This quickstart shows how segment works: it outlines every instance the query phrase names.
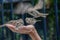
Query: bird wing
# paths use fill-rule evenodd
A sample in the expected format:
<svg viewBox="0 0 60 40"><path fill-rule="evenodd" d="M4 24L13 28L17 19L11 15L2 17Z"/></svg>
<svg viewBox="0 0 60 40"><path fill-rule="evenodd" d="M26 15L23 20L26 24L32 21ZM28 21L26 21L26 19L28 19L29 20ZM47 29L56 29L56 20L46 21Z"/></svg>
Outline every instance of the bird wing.
<svg viewBox="0 0 60 40"><path fill-rule="evenodd" d="M42 0L38 0L38 2L34 7L34 9L42 9L43 5L43 1Z"/></svg>

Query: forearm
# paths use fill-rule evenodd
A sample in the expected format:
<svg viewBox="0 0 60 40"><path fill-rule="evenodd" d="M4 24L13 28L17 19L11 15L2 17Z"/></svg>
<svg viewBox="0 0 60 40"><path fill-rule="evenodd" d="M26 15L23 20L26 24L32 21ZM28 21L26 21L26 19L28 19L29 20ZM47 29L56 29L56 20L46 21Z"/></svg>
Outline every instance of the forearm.
<svg viewBox="0 0 60 40"><path fill-rule="evenodd" d="M36 30L35 29L31 32L30 32L29 36L33 39L31 40L41 40L41 39Z"/></svg>

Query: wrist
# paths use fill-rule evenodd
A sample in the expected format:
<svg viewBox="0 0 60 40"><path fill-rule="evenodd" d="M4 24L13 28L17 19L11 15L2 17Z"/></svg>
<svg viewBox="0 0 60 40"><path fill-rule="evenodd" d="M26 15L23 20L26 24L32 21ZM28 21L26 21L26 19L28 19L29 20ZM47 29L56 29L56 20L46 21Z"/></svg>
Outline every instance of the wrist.
<svg viewBox="0 0 60 40"><path fill-rule="evenodd" d="M41 39L37 32L35 28L29 33L29 35L32 39L33 40L41 40Z"/></svg>

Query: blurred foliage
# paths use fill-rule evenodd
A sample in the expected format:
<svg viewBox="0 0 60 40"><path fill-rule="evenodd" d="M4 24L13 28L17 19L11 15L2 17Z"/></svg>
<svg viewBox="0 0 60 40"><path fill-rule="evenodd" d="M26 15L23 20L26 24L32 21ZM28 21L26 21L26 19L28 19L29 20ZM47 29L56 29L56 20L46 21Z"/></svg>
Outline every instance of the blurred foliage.
<svg viewBox="0 0 60 40"><path fill-rule="evenodd" d="M54 0L47 0L45 2L47 2L48 3L48 1L50 1L50 9L49 9L49 14L46 19L47 19L47 23L46 24L47 24L47 40L56 40L56 38L57 36L56 36L56 22L55 21L56 19L55 18L57 17L55 16L55 9L54 9L55 6L54 6ZM19 40L20 39L20 34L14 33L7 28L0 28L0 40L2 40L2 36L3 34L2 34L2 31L4 33L4 39L7 40L9 39L9 40L12 40L12 37L14 37L15 40ZM11 20L11 12L8 12L8 11L7 12L4 12L4 23L8 21ZM41 24L41 27L37 27L37 30L42 39L44 38L44 34L43 34L43 26L42 26L43 25L42 22L40 24ZM58 18L60 20L60 0L58 0ZM13 17L14 19L18 19L22 17L20 15L15 15L14 13ZM8 4L9 6L6 7L6 4L4 4L4 9L6 9L6 8L9 9L10 8L10 4ZM0 11L0 25L2 21L1 20L2 18L1 18L1 13L2 13L2 11ZM38 0L34 0L35 5L38 2ZM60 21L59 21L59 26L60 26ZM14 36L11 35L14 35ZM60 28L59 29L60 30ZM15 37L14 36L15 36ZM60 39L59 39L60 40Z"/></svg>

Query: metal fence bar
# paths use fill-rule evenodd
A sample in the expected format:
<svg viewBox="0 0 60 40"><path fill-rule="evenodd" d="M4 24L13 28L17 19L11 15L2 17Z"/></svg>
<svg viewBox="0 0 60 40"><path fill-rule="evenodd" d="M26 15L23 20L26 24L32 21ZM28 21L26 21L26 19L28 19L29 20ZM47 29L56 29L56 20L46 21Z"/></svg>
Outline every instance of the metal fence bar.
<svg viewBox="0 0 60 40"><path fill-rule="evenodd" d="M47 38L47 32L46 21L46 17L44 17L43 22L44 27L43 25L44 29L44 32L43 30L44 36L44 40L47 40L46 36ZM46 12L45 3L46 5L45 0L43 0L43 11L44 15Z"/></svg>
<svg viewBox="0 0 60 40"><path fill-rule="evenodd" d="M1 1L3 0L0 0L0 12L2 10L1 7L2 2Z"/></svg>
<svg viewBox="0 0 60 40"><path fill-rule="evenodd" d="M13 18L14 20L13 11L13 2L14 1L10 0L11 7L10 11L11 9L10 14L11 21ZM15 33L14 33L11 31L10 30L11 34L11 40L14 40L15 38Z"/></svg>
<svg viewBox="0 0 60 40"><path fill-rule="evenodd" d="M3 0L1 1L2 5L2 17L1 15L2 20L2 24L4 24L4 13L3 4ZM4 40L4 28L2 28L2 36L1 40Z"/></svg>
<svg viewBox="0 0 60 40"><path fill-rule="evenodd" d="M20 35L22 36L22 40L30 40L28 39L29 37L29 36L25 34L22 34L24 35ZM24 25L27 25L25 21L26 16L23 12L22 14L22 18L24 22ZM23 0L20 1L23 2Z"/></svg>
<svg viewBox="0 0 60 40"><path fill-rule="evenodd" d="M55 0L54 6L55 6L54 10L55 8L55 19L56 17L55 22L56 20L55 24L56 22L56 30L57 40L59 40L59 26L58 21L59 23L58 18L58 0Z"/></svg>

